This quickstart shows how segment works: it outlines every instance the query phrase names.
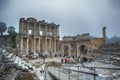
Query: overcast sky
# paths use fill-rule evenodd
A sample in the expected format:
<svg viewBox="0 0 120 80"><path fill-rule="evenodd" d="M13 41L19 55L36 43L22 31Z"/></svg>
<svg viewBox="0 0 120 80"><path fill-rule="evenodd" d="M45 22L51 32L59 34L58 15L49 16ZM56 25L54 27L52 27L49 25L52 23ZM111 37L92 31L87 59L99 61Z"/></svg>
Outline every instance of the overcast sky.
<svg viewBox="0 0 120 80"><path fill-rule="evenodd" d="M67 36L74 36L78 34L89 33L93 36L103 37L102 36L102 27L105 26L107 27L107 36L110 37L111 37L115 35L120 36L120 0L0 0L0 21L4 22L8 25L6 26L15 26L15 27L18 33L19 21L19 19L23 17L27 18L29 17L33 17L37 19L38 20L42 20L44 19L45 21L50 23L53 22L60 25L60 37Z"/></svg>

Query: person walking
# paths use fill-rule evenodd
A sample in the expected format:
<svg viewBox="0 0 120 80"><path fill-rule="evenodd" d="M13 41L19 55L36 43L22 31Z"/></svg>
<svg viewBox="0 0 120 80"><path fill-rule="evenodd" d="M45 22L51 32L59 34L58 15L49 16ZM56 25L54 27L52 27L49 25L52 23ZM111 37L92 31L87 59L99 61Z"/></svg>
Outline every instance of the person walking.
<svg viewBox="0 0 120 80"><path fill-rule="evenodd" d="M67 57L65 57L65 65L67 62Z"/></svg>

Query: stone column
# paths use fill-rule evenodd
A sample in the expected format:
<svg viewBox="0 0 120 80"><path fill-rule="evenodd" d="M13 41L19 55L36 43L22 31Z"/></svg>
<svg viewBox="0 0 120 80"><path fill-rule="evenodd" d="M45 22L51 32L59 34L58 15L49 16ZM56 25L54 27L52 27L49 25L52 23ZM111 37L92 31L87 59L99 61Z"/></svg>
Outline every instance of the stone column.
<svg viewBox="0 0 120 80"><path fill-rule="evenodd" d="M35 47L36 40L35 36L36 32L35 33L36 22L34 22L34 26L33 33L33 39L34 37L33 41L34 39L33 46L33 51L35 51L36 45Z"/></svg>
<svg viewBox="0 0 120 80"><path fill-rule="evenodd" d="M56 54L56 38L54 38L54 51Z"/></svg>
<svg viewBox="0 0 120 80"><path fill-rule="evenodd" d="M38 48L39 50L38 51L40 52L40 37L38 41L39 41L38 44L39 42Z"/></svg>
<svg viewBox="0 0 120 80"><path fill-rule="evenodd" d="M49 49L51 52L51 37L49 40Z"/></svg>
<svg viewBox="0 0 120 80"><path fill-rule="evenodd" d="M28 55L29 45L29 32L28 34L29 26L29 21L27 21L27 45L26 49L27 47L26 52Z"/></svg>
<svg viewBox="0 0 120 80"><path fill-rule="evenodd" d="M27 47L26 52L28 56L29 44L29 35L27 38Z"/></svg>
<svg viewBox="0 0 120 80"><path fill-rule="evenodd" d="M53 39L51 37L51 50L53 53Z"/></svg>
<svg viewBox="0 0 120 80"><path fill-rule="evenodd" d="M34 52L37 46L36 45L36 38L34 36L33 43L33 50ZM32 45L31 44L31 46L32 46Z"/></svg>
<svg viewBox="0 0 120 80"><path fill-rule="evenodd" d="M20 37L21 41L20 39L21 43L20 41L20 46L21 50L20 48L21 52L23 49L23 37L21 36L20 35L21 39Z"/></svg>
<svg viewBox="0 0 120 80"><path fill-rule="evenodd" d="M39 53L41 49L41 37L40 39L41 35L40 33L41 29L40 26L41 28L40 23L39 21L38 25L39 24L38 28L39 26L39 36L40 34L39 41Z"/></svg>
<svg viewBox="0 0 120 80"><path fill-rule="evenodd" d="M50 47L50 51L54 52L53 51L52 46L53 48L52 43L52 35L51 24L50 26L50 45L49 43Z"/></svg>
<svg viewBox="0 0 120 80"><path fill-rule="evenodd" d="M69 44L69 56L71 53L71 48Z"/></svg>
<svg viewBox="0 0 120 80"><path fill-rule="evenodd" d="M104 43L106 43L106 27L102 27L104 28L102 30L103 34Z"/></svg>
<svg viewBox="0 0 120 80"><path fill-rule="evenodd" d="M47 55L47 49L48 51L47 46L47 25L44 27L46 28L45 37L45 45L46 43L45 47L46 49L45 50Z"/></svg>
<svg viewBox="0 0 120 80"><path fill-rule="evenodd" d="M76 52L77 56L79 52L80 54L79 49L79 45L77 45L76 50Z"/></svg>
<svg viewBox="0 0 120 80"><path fill-rule="evenodd" d="M57 41L57 53L59 50L59 38Z"/></svg>
<svg viewBox="0 0 120 80"><path fill-rule="evenodd" d="M45 39L43 37L42 42L43 51L45 51Z"/></svg>

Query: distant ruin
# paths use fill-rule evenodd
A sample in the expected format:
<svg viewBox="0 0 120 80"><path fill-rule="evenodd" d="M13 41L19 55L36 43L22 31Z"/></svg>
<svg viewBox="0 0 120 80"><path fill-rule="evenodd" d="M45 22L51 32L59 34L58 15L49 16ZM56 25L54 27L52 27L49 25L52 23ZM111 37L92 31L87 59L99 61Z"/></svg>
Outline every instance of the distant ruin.
<svg viewBox="0 0 120 80"><path fill-rule="evenodd" d="M80 53L84 53L91 52L98 49L101 45L106 43L106 27L103 27L102 32L103 30L103 37L99 38L94 37L96 38L90 36L89 33L84 34L75 36L64 36L60 42L60 50L66 55L79 55Z"/></svg>

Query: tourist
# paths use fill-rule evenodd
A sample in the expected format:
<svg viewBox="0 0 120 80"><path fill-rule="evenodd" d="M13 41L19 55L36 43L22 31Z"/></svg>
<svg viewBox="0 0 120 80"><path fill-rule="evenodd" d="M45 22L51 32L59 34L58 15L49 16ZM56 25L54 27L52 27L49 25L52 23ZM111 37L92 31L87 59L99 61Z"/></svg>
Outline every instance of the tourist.
<svg viewBox="0 0 120 80"><path fill-rule="evenodd" d="M67 57L64 58L65 64L67 63Z"/></svg>

